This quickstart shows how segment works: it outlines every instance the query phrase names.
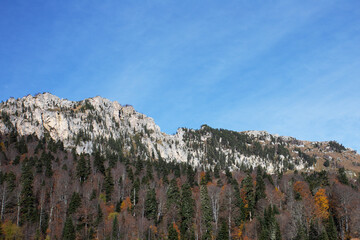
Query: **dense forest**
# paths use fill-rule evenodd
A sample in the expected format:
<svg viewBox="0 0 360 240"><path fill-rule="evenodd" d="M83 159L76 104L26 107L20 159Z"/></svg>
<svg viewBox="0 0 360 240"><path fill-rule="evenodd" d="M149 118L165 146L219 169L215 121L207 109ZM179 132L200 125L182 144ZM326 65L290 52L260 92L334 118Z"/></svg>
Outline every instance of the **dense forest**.
<svg viewBox="0 0 360 240"><path fill-rule="evenodd" d="M92 154L76 154L75 150L66 150L61 142L54 142L49 136L39 139L32 135L22 137L13 132L9 134L0 136L0 173L1 239L190 239L284 239L305 240L322 239L327 240L360 238L360 179L348 177L344 168L340 168L336 171L285 171L270 175L261 167L247 168L231 171L221 161L221 155L208 151L209 161L220 162L209 169L195 168L185 163L168 162L160 157L144 161L141 155L141 149L135 144L130 152L123 151L121 141L108 141L111 151L95 146ZM234 145L239 141L221 143L245 151L245 145ZM272 151L258 145L259 154L268 153ZM220 132L217 134L228 134L227 139L236 138L229 132ZM288 155L287 149L277 149ZM339 151L343 150L334 143ZM189 134L188 138L197 137Z"/></svg>

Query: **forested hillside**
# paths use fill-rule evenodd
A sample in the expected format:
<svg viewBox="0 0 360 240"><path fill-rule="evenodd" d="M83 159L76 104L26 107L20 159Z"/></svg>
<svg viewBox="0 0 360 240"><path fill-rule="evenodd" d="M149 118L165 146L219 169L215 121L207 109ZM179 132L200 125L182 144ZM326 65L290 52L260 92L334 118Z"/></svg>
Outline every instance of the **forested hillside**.
<svg viewBox="0 0 360 240"><path fill-rule="evenodd" d="M165 161L159 153L144 160L141 145L134 144L131 151L124 150L124 143L118 140L105 143L112 147L107 150L100 148L100 143L93 146L93 152L78 154L76 149L66 149L61 141L55 141L49 135L39 138L35 135L23 136L14 131L0 136L0 161L1 239L216 239L326 239L333 240L360 237L360 180L358 176L351 175L343 168L329 168L325 171L278 171L274 174L270 174L261 167L248 167L244 165L231 171L227 165L221 163L219 153L208 148L208 161L220 162L212 168L196 167L185 162ZM226 145L230 148L238 148L243 152L249 149L235 141L234 133L209 129L214 131L212 141ZM267 157L272 152L259 143L257 151ZM196 134L186 134L187 139L196 139ZM281 155L291 154L285 148ZM227 142L219 139L234 139ZM218 135L228 133L228 137Z"/></svg>

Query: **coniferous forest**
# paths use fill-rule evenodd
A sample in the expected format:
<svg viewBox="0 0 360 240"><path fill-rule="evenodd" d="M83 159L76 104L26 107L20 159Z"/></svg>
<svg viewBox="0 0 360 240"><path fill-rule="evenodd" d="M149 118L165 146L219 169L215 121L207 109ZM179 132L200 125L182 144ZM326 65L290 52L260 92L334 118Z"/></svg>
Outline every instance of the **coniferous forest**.
<svg viewBox="0 0 360 240"><path fill-rule="evenodd" d="M218 165L210 169L195 168L185 163L167 162L161 158L144 161L135 146L131 152L122 151L121 142L113 141L109 142L116 151L105 151L94 145L93 154L76 154L75 150L65 150L61 142L55 142L47 136L41 139L32 135L24 137L13 133L0 136L0 163L1 239L155 239L219 239L259 239L328 240L360 238L360 204L359 179L349 178L344 168L340 168L336 171L295 171L279 172L270 175L261 167L247 168L231 171L225 166Z"/></svg>

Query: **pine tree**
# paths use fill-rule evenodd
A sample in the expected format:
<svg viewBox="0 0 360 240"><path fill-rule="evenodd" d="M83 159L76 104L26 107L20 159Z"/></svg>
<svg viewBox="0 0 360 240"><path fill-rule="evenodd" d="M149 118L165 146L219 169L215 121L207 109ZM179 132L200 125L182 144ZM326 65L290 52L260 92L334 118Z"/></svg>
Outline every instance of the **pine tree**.
<svg viewBox="0 0 360 240"><path fill-rule="evenodd" d="M115 216L113 221L112 232L112 239L116 240L117 239L119 238L118 223L118 221L117 216Z"/></svg>
<svg viewBox="0 0 360 240"><path fill-rule="evenodd" d="M224 218L221 222L221 226L219 231L218 233L217 240L228 240L229 238L229 234L227 221Z"/></svg>
<svg viewBox="0 0 360 240"><path fill-rule="evenodd" d="M103 213L100 205L98 205L97 210L97 215L96 219L95 224L97 227L103 220Z"/></svg>
<svg viewBox="0 0 360 240"><path fill-rule="evenodd" d="M212 225L212 214L211 205L206 185L201 185L200 188L201 212L202 210L202 220L205 232L203 236L203 239L211 239Z"/></svg>
<svg viewBox="0 0 360 240"><path fill-rule="evenodd" d="M309 240L318 240L320 236L320 235L317 230L316 225L314 221L312 221L310 222L309 235L308 233L309 237Z"/></svg>
<svg viewBox="0 0 360 240"><path fill-rule="evenodd" d="M326 224L326 230L328 237L329 240L335 240L339 239L337 237L338 233L337 235L337 231L334 221L333 216L330 214Z"/></svg>
<svg viewBox="0 0 360 240"><path fill-rule="evenodd" d="M66 219L65 224L63 229L62 238L64 240L74 240L76 239L76 235L74 226L72 220L70 216L69 215Z"/></svg>
<svg viewBox="0 0 360 240"><path fill-rule="evenodd" d="M21 183L22 187L20 195L20 206L21 220L21 224L25 223L26 222L34 222L36 218L36 213L37 213L35 205L35 197L33 191L33 176L30 164L26 162L24 162L24 164L22 168Z"/></svg>
<svg viewBox="0 0 360 240"><path fill-rule="evenodd" d="M255 197L255 202L259 201L261 199L266 197L265 190L265 183L263 179L263 174L262 169L259 165L257 168L256 184Z"/></svg>
<svg viewBox="0 0 360 240"><path fill-rule="evenodd" d="M194 212L193 213L194 199L193 201L190 185L189 183L185 183L182 187L181 192L180 208L181 224L180 228L181 234L184 239L190 239L191 235L191 232L192 220Z"/></svg>
<svg viewBox="0 0 360 240"><path fill-rule="evenodd" d="M111 201L111 197L114 187L114 182L111 174L111 170L109 167L106 171L104 184L104 188L107 202Z"/></svg>
<svg viewBox="0 0 360 240"><path fill-rule="evenodd" d="M149 220L154 219L156 218L157 212L157 206L158 204L156 198L156 194L154 189L149 189L147 192L146 196L145 205L145 215Z"/></svg>
<svg viewBox="0 0 360 240"><path fill-rule="evenodd" d="M250 174L248 174L246 178L245 177L241 184L245 192L245 197L246 201L245 206L247 205L247 207L245 207L246 219L250 219L252 218L255 205L255 196L253 182L252 178Z"/></svg>
<svg viewBox="0 0 360 240"><path fill-rule="evenodd" d="M297 233L294 239L295 240L308 240L308 238L304 229L303 225L299 223L298 224Z"/></svg>
<svg viewBox="0 0 360 240"><path fill-rule="evenodd" d="M169 226L168 231L168 240L176 240L180 239L178 238L178 234L176 230L173 225L175 224L173 223L172 222Z"/></svg>
<svg viewBox="0 0 360 240"><path fill-rule="evenodd" d="M103 158L100 154L99 150L98 149L95 153L94 160L94 168L101 173L105 175L104 159Z"/></svg>
<svg viewBox="0 0 360 240"><path fill-rule="evenodd" d="M74 192L71 197L67 213L69 214L67 215L70 215L76 212L76 211L81 205L81 198L79 193L75 192Z"/></svg>
<svg viewBox="0 0 360 240"><path fill-rule="evenodd" d="M179 189L178 187L175 179L172 179L170 182L169 187L167 191L167 207L169 207L174 204L178 209L179 205L180 197Z"/></svg>
<svg viewBox="0 0 360 240"><path fill-rule="evenodd" d="M80 181L80 183L82 183L86 181L90 173L90 169L87 163L83 154L80 156L80 160L77 162L76 173L76 174Z"/></svg>
<svg viewBox="0 0 360 240"><path fill-rule="evenodd" d="M349 181L346 175L345 170L343 167L341 168L339 168L338 173L338 180L342 183L346 185L350 184L349 183Z"/></svg>

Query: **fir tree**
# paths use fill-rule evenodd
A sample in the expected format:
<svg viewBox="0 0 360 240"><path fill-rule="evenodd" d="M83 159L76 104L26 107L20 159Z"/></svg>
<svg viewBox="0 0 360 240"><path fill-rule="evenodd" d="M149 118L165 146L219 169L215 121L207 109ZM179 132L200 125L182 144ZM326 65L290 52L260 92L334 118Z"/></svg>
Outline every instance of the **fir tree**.
<svg viewBox="0 0 360 240"><path fill-rule="evenodd" d="M179 188L178 187L175 179L172 179L170 182L169 187L167 191L167 206L169 207L174 204L177 208L179 206L179 202L180 198Z"/></svg>
<svg viewBox="0 0 360 240"><path fill-rule="evenodd" d="M259 201L261 199L266 197L265 190L265 183L263 179L263 174L262 169L259 165L257 168L256 184L255 197L255 202Z"/></svg>
<svg viewBox="0 0 360 240"><path fill-rule="evenodd" d="M105 175L104 159L103 158L100 154L99 150L98 149L95 153L94 160L94 168L101 173Z"/></svg>
<svg viewBox="0 0 360 240"><path fill-rule="evenodd" d="M176 230L173 225L175 224L171 223L169 226L168 231L168 240L176 240L180 239L178 237L178 232Z"/></svg>
<svg viewBox="0 0 360 240"><path fill-rule="evenodd" d="M181 224L180 228L181 234L184 239L190 239L191 235L191 229L193 213L194 199L193 201L190 185L189 183L186 183L182 186L181 193L180 208Z"/></svg>
<svg viewBox="0 0 360 240"><path fill-rule="evenodd" d="M80 157L80 159L77 163L76 172L77 177L79 178L80 182L81 183L85 182L88 177L90 173L90 166L88 166L84 156L83 153Z"/></svg>
<svg viewBox="0 0 360 240"><path fill-rule="evenodd" d="M119 239L118 223L118 221L117 216L115 216L113 221L112 232L112 239L117 240L115 239Z"/></svg>
<svg viewBox="0 0 360 240"><path fill-rule="evenodd" d="M31 165L26 162L24 162L24 164L22 168L21 183L22 187L20 195L20 206L21 220L21 224L25 223L26 222L34 222L36 218L36 213L37 213L35 205L35 197L33 191L33 175L31 169Z"/></svg>
<svg viewBox="0 0 360 240"><path fill-rule="evenodd" d="M152 188L147 191L145 203L145 215L149 220L157 218L156 217L157 211L157 207L158 203L157 203L155 190Z"/></svg>
<svg viewBox="0 0 360 240"><path fill-rule="evenodd" d="M111 197L114 187L114 182L111 174L111 170L109 167L106 171L104 184L104 188L107 202L111 201Z"/></svg>
<svg viewBox="0 0 360 240"><path fill-rule="evenodd" d="M101 208L99 204L98 203L97 211L97 215L95 223L96 227L97 226L103 221L103 213Z"/></svg>
<svg viewBox="0 0 360 240"><path fill-rule="evenodd" d="M205 232L203 236L203 239L211 239L212 225L212 214L211 205L206 185L201 185L200 188L201 212L202 210L202 220Z"/></svg>
<svg viewBox="0 0 360 240"><path fill-rule="evenodd" d="M70 215L76 212L76 211L81 205L81 198L79 193L75 192L74 192L71 197L67 213L69 214L67 215Z"/></svg>
<svg viewBox="0 0 360 240"><path fill-rule="evenodd" d="M326 230L328 237L329 240L335 240L339 239L337 237L338 233L337 235L337 231L334 221L333 216L330 214L326 224Z"/></svg>
<svg viewBox="0 0 360 240"><path fill-rule="evenodd" d="M241 184L242 184L243 189L244 189L247 203L245 205L247 204L247 208L245 208L245 211L246 219L250 219L252 218L255 205L255 196L253 182L252 178L250 174L249 173L245 179L244 177L244 179Z"/></svg>
<svg viewBox="0 0 360 240"><path fill-rule="evenodd" d="M221 222L221 226L216 239L219 240L228 240L229 238L228 224L227 223L225 219L221 220L223 221L219 221Z"/></svg>
<svg viewBox="0 0 360 240"><path fill-rule="evenodd" d="M76 235L75 230L71 217L68 216L66 219L65 224L63 229L62 238L64 240L74 240L76 239Z"/></svg>

